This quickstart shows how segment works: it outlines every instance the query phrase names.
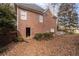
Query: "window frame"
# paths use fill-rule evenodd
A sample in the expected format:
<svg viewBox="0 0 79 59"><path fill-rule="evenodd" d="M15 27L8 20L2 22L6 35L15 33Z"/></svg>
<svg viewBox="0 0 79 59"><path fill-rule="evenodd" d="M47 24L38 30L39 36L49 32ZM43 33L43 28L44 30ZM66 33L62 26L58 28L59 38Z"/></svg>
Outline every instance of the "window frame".
<svg viewBox="0 0 79 59"><path fill-rule="evenodd" d="M44 16L43 15L39 15L39 22L42 23L44 22Z"/></svg>
<svg viewBox="0 0 79 59"><path fill-rule="evenodd" d="M27 20L27 11L23 10L20 10L20 19L23 20Z"/></svg>
<svg viewBox="0 0 79 59"><path fill-rule="evenodd" d="M56 29L52 28L51 27L50 32L54 33L56 31L54 30Z"/></svg>

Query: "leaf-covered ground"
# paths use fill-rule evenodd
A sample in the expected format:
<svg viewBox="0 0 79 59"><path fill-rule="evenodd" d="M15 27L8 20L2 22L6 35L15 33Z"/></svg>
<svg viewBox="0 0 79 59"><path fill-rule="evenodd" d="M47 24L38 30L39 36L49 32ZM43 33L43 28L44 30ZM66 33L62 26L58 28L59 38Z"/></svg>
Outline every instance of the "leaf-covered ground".
<svg viewBox="0 0 79 59"><path fill-rule="evenodd" d="M14 43L14 42L8 45L8 48L10 48L6 51L0 54L1 55L16 56L30 56L28 55L33 56L33 55L37 56L41 56L39 55L44 56L44 55L47 56L67 56L72 55L70 56L75 55L79 55L79 35L64 35L60 36L57 36L53 38L52 39L52 40L45 41L45 40L40 41L36 41L36 40L30 38L25 40L28 42L22 42Z"/></svg>

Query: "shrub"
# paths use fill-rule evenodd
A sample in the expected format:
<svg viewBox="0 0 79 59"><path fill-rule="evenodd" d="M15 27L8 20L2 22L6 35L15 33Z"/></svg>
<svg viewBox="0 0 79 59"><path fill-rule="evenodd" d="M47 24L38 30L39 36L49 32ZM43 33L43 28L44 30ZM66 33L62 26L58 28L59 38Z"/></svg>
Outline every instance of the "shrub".
<svg viewBox="0 0 79 59"><path fill-rule="evenodd" d="M36 33L34 37L34 39L39 40L43 39L42 38L42 33Z"/></svg>
<svg viewBox="0 0 79 59"><path fill-rule="evenodd" d="M17 38L14 40L12 41L17 42L25 42L25 41L21 36L17 36L19 37L15 37Z"/></svg>
<svg viewBox="0 0 79 59"><path fill-rule="evenodd" d="M53 37L53 33L49 32L50 33L43 33L43 37L45 40L49 40L50 39Z"/></svg>
<svg viewBox="0 0 79 59"><path fill-rule="evenodd" d="M69 34L74 34L74 32L69 32Z"/></svg>
<svg viewBox="0 0 79 59"><path fill-rule="evenodd" d="M50 33L45 32L47 33L36 33L34 37L34 39L39 40L48 40L52 38L53 37L53 33L49 32Z"/></svg>
<svg viewBox="0 0 79 59"><path fill-rule="evenodd" d="M22 36L18 30L17 33L17 38L15 42L23 42L24 40Z"/></svg>
<svg viewBox="0 0 79 59"><path fill-rule="evenodd" d="M0 49L0 53L6 52L5 51L9 48L7 47L3 47L1 48Z"/></svg>
<svg viewBox="0 0 79 59"><path fill-rule="evenodd" d="M23 40L22 36L18 36L17 41L18 42L24 42L24 38Z"/></svg>
<svg viewBox="0 0 79 59"><path fill-rule="evenodd" d="M13 35L9 34L0 34L0 47L3 47L12 42L15 38Z"/></svg>
<svg viewBox="0 0 79 59"><path fill-rule="evenodd" d="M15 42L18 42L18 38L17 35L13 41Z"/></svg>

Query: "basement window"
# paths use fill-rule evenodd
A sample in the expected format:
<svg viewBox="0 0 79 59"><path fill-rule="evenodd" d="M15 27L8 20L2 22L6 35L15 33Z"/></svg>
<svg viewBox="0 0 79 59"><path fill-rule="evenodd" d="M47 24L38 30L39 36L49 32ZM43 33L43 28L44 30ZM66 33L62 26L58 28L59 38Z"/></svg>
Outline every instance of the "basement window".
<svg viewBox="0 0 79 59"><path fill-rule="evenodd" d="M42 23L43 23L43 15L39 15L39 22Z"/></svg>
<svg viewBox="0 0 79 59"><path fill-rule="evenodd" d="M20 19L23 20L27 20L27 11L23 10L20 10Z"/></svg>
<svg viewBox="0 0 79 59"><path fill-rule="evenodd" d="M54 28L52 28L51 27L50 32L54 32Z"/></svg>

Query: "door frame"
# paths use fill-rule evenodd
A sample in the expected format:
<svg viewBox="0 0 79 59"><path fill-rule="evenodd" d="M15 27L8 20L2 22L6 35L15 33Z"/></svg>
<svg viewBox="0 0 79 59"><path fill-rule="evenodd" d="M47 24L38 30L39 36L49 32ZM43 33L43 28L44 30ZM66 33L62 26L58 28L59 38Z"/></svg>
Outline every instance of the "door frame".
<svg viewBox="0 0 79 59"><path fill-rule="evenodd" d="M32 28L31 27L27 27L25 28L30 28L30 35L28 36L31 36L32 32ZM25 31L25 33L26 33L26 32ZM27 35L26 36L27 38Z"/></svg>

